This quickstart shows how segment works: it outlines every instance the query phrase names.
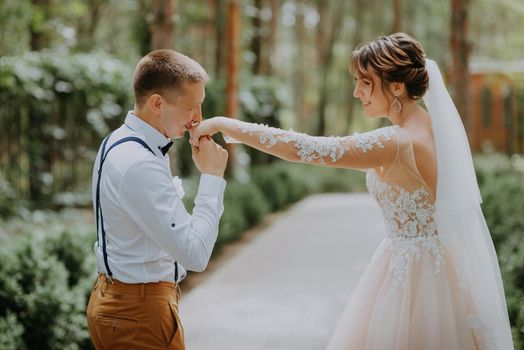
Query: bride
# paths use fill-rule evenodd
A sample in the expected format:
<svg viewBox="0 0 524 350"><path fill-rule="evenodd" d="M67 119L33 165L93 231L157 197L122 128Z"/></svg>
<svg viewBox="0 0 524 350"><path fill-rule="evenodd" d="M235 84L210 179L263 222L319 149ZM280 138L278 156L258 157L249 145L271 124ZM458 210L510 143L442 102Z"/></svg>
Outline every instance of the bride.
<svg viewBox="0 0 524 350"><path fill-rule="evenodd" d="M352 54L350 68L356 82L354 97L359 98L369 118L387 117L392 124L369 132L342 137L317 137L222 117L216 117L203 121L191 131L191 144L198 148L199 138L217 133L291 162L299 162L366 171L366 182L369 192L376 198L385 219L387 235L380 244L350 298L327 347L331 350L353 349L358 350L454 350L485 349L510 350L513 346L501 276L493 244L480 207L481 200L466 134L458 113L447 91L436 63L426 58L422 45L405 33L396 33L359 46ZM422 97L427 111L417 103Z"/></svg>

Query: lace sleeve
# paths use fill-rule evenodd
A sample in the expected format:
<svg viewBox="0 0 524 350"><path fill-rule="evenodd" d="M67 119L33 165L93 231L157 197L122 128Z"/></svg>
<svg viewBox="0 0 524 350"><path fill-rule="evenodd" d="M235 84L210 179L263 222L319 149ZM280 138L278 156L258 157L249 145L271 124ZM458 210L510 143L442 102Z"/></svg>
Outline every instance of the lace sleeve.
<svg viewBox="0 0 524 350"><path fill-rule="evenodd" d="M266 152L288 160L300 162L355 169L366 169L380 166L391 163L394 159L398 151L398 141L397 132L398 126L385 127L361 134L357 133L344 137L316 137L291 130L287 131L259 124L242 123L238 126L241 132L243 142ZM257 138L254 140L246 140L246 135Z"/></svg>

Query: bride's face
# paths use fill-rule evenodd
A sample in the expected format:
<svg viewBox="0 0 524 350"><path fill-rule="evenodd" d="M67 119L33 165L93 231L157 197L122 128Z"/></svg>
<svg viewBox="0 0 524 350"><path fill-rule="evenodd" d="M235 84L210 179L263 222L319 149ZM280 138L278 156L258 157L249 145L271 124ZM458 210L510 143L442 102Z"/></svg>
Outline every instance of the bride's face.
<svg viewBox="0 0 524 350"><path fill-rule="evenodd" d="M390 103L382 87L382 84L379 77L373 72L368 72L368 75L356 75L355 77L356 85L353 94L354 97L359 98L364 108L365 114L369 117L384 117L388 115L389 105Z"/></svg>

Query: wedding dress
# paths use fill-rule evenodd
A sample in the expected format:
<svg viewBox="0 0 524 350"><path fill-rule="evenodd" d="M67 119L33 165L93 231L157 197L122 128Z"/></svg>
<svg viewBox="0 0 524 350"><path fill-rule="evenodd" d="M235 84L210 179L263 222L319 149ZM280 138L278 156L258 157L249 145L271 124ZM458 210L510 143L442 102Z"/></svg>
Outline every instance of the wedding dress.
<svg viewBox="0 0 524 350"><path fill-rule="evenodd" d="M427 59L427 67L430 78L430 89L424 100L431 116L437 156L437 190L434 194L417 168L411 137L405 129L395 125L345 137L316 137L255 124L241 124L242 133L258 136L260 147L267 150L294 146L297 161L366 170L366 186L379 205L385 221L386 235L373 256L370 263L350 297L326 349L336 350L511 350L513 346L500 272L494 249L480 206L481 199L472 164L471 155L463 127L435 62ZM365 240L365 232L351 232L362 235ZM349 255L353 247L346 247Z"/></svg>
<svg viewBox="0 0 524 350"><path fill-rule="evenodd" d="M497 349L493 331L488 325L488 321L480 317L471 295L474 291L468 288L461 273L465 273L455 260L454 255L439 238L435 216L435 202L430 189L417 170L409 137L401 128L393 126L378 130L373 133L392 137L381 136L384 143L389 142L399 149L393 163L381 169L367 170L366 184L369 191L376 199L381 209L386 224L386 238L381 242L370 263L352 294L328 346L329 350L356 349L397 349L428 350ZM371 135L359 143L370 148L375 144Z"/></svg>

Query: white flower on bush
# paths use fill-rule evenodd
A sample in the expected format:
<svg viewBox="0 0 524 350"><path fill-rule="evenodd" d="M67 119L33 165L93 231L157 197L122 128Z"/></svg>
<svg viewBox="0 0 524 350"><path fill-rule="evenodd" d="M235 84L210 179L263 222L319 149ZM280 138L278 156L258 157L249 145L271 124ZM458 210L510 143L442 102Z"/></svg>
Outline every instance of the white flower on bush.
<svg viewBox="0 0 524 350"><path fill-rule="evenodd" d="M172 181L175 188L176 195L181 199L184 197L185 193L183 188L182 181L178 176L176 176L172 178Z"/></svg>

